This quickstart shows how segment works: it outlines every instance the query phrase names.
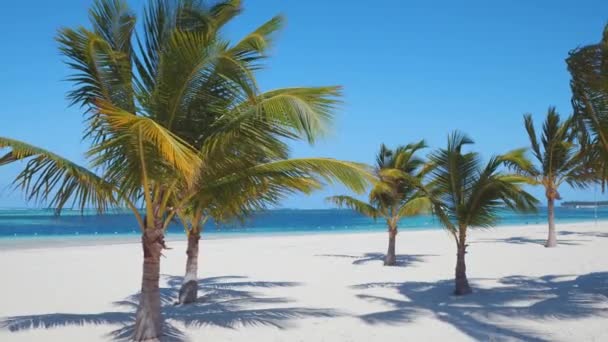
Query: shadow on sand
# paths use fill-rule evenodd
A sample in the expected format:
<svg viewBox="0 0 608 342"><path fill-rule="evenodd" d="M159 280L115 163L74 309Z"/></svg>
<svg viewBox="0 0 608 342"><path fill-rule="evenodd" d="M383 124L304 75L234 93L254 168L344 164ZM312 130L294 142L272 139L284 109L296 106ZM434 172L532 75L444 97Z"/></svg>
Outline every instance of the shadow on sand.
<svg viewBox="0 0 608 342"><path fill-rule="evenodd" d="M394 288L404 299L397 299L371 295L363 293L357 296L362 299L383 304L391 308L387 310L359 316L364 322L372 325L383 324L402 325L408 322L413 322L417 317L430 315L454 327L475 340L491 341L510 340L545 341L553 340L552 336L543 335L535 331L516 326L515 321L520 318L534 320L571 319L595 316L608 316L608 272L584 274L573 280L564 280L563 276L546 276L539 278L516 276L505 277L498 280L499 286L476 289L473 294L462 297L451 296L454 284L452 279L435 282L371 283L352 286L359 290L368 290L374 288Z"/></svg>
<svg viewBox="0 0 608 342"><path fill-rule="evenodd" d="M320 254L315 256L322 257L331 257L340 258L353 259L352 265L361 265L378 262L379 263L383 263L385 258L385 254L381 253L366 253L360 256L355 255L335 254ZM434 255L425 255L419 254L417 255L396 255L396 267L407 267L412 266L418 263L424 262L427 257L436 256Z"/></svg>
<svg viewBox="0 0 608 342"><path fill-rule="evenodd" d="M535 244L539 245L544 246L546 242L546 239L535 239L527 237L517 236L519 237L515 237L492 239L482 239L474 240L473 243L505 243L521 245L530 244ZM560 245L565 245L572 246L581 245L585 242L592 241L587 239L559 239L558 237L557 244ZM563 233L559 235L564 235Z"/></svg>
<svg viewBox="0 0 608 342"><path fill-rule="evenodd" d="M559 232L558 231L558 235L568 236L572 236L577 237L577 236L584 237L595 237L608 238L608 232L595 232L593 231L583 232L563 231Z"/></svg>
<svg viewBox="0 0 608 342"><path fill-rule="evenodd" d="M165 320L163 341L188 341L182 328L210 326L215 326L232 329L253 326L271 326L281 329L288 328L292 320L300 318L315 317L334 317L341 314L333 309L320 309L284 306L291 301L283 297L266 297L252 291L256 289L278 287L298 287L298 283L284 282L247 281L247 277L237 276L227 276L206 278L199 281L199 300L195 303L183 306L174 305L181 285L182 277L165 276L167 287L161 288L162 309ZM64 326L105 325L120 325L120 328L111 332L108 336L115 340L128 340L132 335L136 309L139 298L139 293L113 304L127 309L127 311L105 312L90 314L57 313L8 317L0 319L0 328L14 332L38 328L51 328Z"/></svg>

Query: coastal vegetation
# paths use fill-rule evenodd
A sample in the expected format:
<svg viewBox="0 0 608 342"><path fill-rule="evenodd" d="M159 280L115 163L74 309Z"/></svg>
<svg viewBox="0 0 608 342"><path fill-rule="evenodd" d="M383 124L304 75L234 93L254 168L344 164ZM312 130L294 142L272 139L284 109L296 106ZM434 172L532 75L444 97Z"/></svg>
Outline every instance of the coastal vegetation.
<svg viewBox="0 0 608 342"><path fill-rule="evenodd" d="M588 157L576 142L576 131L573 130L575 121L570 117L561 122L559 115L554 107L550 107L547 112L541 135L537 136L531 114L524 115L524 123L530 143L530 148L533 156L536 160L538 166L528 162L511 165L519 174L527 178L530 184L543 186L547 201L548 235L545 247L557 247L557 238L555 226L555 201L561 199L558 189L564 182L575 188L586 188L589 184L597 179L595 173L589 163Z"/></svg>
<svg viewBox="0 0 608 342"><path fill-rule="evenodd" d="M421 190L423 178L431 169L416 153L427 146L423 141L404 146L400 146L393 150L382 144L376 158L375 175L376 179L368 196L368 204L351 196L342 195L329 197L328 201L338 206L349 208L374 219L383 218L388 228L389 243L387 252L384 261L385 266L394 266L396 262L396 255L395 248L399 221L405 217L411 216L430 211L430 201Z"/></svg>
<svg viewBox="0 0 608 342"><path fill-rule="evenodd" d="M457 131L449 135L446 148L436 150L428 157L433 166L428 183L425 187L433 206L434 213L444 227L452 236L456 244L457 254L455 273L455 295L463 295L468 294L472 291L467 278L465 258L468 246L467 242L468 230L472 228L485 228L494 226L498 220L498 212L505 206L512 210L524 212L533 212L538 201L522 188L528 182L525 177L503 171L504 166L512 164L519 165L528 163L520 150L513 151L503 155L494 156L483 166L479 153L473 152L464 152L463 148L474 143L472 139Z"/></svg>
<svg viewBox="0 0 608 342"><path fill-rule="evenodd" d="M126 206L132 209L142 233L143 264L141 292L135 322L133 338L138 341L161 337L163 324L159 289L160 263L165 243L164 232L176 214L197 219L199 215L187 216L187 210L228 203L217 199L205 203L205 197L241 192L250 196L234 197L235 208L222 207L224 215L239 215L249 208L260 208L293 191L309 192L320 187L322 180L339 181L355 191L362 191L370 176L364 165L327 158L289 159L284 139L295 139L305 135L311 143L329 124L340 93L338 87L290 88L261 93L252 73L257 70L272 32L280 26L280 18L274 18L234 45L218 35L220 26L241 12L240 1L220 1L209 7L194 1L150 1L145 9L142 26L136 26L136 17L123 1L98 0L88 13L92 28L62 28L57 38L61 51L73 73L69 79L75 87L67 95L72 104L83 108L86 120L84 137L91 145L86 155L90 162L89 168L77 165L49 151L10 138L0 138L0 148L11 149L2 159L2 164L28 158L26 166L15 181L29 199L43 201L59 211L72 199L77 207L94 206L101 212L112 206Z"/></svg>
<svg viewBox="0 0 608 342"><path fill-rule="evenodd" d="M573 114L576 125L576 130L579 134L584 152L593 161L592 165L597 174L597 178L605 189L605 183L608 176L608 25L606 25L603 32L602 39L596 44L579 47L571 51L566 61L571 76L570 87L571 85Z"/></svg>
<svg viewBox="0 0 608 342"><path fill-rule="evenodd" d="M543 186L547 200L548 234L545 247L556 247L555 202L561 199L558 188L565 183L575 188L585 188L594 183L605 185L608 174L608 25L599 43L572 50L567 62L571 76L573 115L562 120L554 108L549 108L539 136L530 113L523 116L530 147L492 156L485 164L480 154L467 150L475 143L466 134L456 131L449 134L446 147L435 150L423 159L420 154L427 144L422 141L390 149L382 143L374 166L325 157L291 158L289 143L296 141L314 144L330 130L343 93L339 85L282 88L263 91L255 74L263 69L284 17L274 16L238 41L230 41L222 30L243 11L240 0L223 0L207 4L196 1L149 0L140 21L123 0L96 0L89 12L90 27L62 28L56 36L60 51L71 72L69 79L73 87L67 96L70 103L82 109L86 121L82 140L89 144L84 167L49 150L7 137L0 137L0 150L9 149L0 159L0 166L22 160L26 164L13 183L30 201L52 206L59 215L64 207L95 208L100 214L117 207L129 207L141 232L142 263L141 286L132 339L140 341L157 339L164 335L159 280L166 228L174 221L182 222L187 239L185 272L177 300L180 305L195 302L198 296L199 244L206 223L244 220L254 213L279 204L285 197L294 193L310 194L329 183L339 183L359 195L368 190L367 201L346 195L328 197L328 202L386 222L388 233L388 246L383 265L394 266L399 222L409 216L431 211L456 244L454 295L465 295L472 292L467 276L466 256L470 229L495 227L501 210L535 212L538 202L527 190L526 186Z"/></svg>

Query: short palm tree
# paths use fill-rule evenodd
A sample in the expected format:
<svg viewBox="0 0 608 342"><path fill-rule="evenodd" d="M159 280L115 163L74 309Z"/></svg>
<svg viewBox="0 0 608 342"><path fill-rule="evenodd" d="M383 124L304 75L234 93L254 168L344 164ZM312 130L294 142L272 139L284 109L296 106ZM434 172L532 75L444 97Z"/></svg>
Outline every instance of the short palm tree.
<svg viewBox="0 0 608 342"><path fill-rule="evenodd" d="M177 215L183 225L188 238L187 251L186 271L179 294L178 302L183 305L193 302L197 299L198 285L198 255L200 238L206 223L210 218L217 223L237 220L242 221L257 211L265 209L270 205L276 204L287 194L298 192L308 193L321 187L316 174L304 172L298 167L290 167L291 171L286 174L282 172L270 173L254 171L255 165L241 170L233 170L214 179L210 177L206 178L207 182L187 201L187 205L178 210ZM226 183L223 182L234 175L239 178ZM248 172L252 172L250 176L241 177ZM258 165L272 166L268 163ZM273 163L275 167L279 163Z"/></svg>
<svg viewBox="0 0 608 342"><path fill-rule="evenodd" d="M199 186L185 198L176 198L186 204L177 206L177 214L183 225L188 236L186 272L179 294L179 303L186 304L194 301L197 297L198 285L197 281L199 240L205 224L210 218L217 222L243 220L253 213L279 203L286 195L298 192L307 194L322 187L322 181L330 182L339 181L356 192L362 192L372 176L367 174L367 168L363 165L323 158L310 158L294 159L272 158L268 151L264 151L267 157L262 160L255 158L255 150L259 144L246 144L249 154L233 156L223 153L216 155L224 161L211 162L214 167L201 169ZM208 155L204 160L213 161L215 157ZM215 144L219 140L215 137L209 141Z"/></svg>
<svg viewBox="0 0 608 342"><path fill-rule="evenodd" d="M385 266L394 266L396 262L396 254L395 247L399 221L404 217L416 215L430 208L430 201L419 190L423 178L428 169L425 165L424 161L416 156L416 152L425 147L424 140L416 143L398 147L393 151L382 144L379 151L375 170L376 180L374 186L369 195L369 204L348 195L328 197L328 201L339 206L349 208L374 219L383 218L386 222L388 229L389 241L387 253L384 262Z"/></svg>
<svg viewBox="0 0 608 342"><path fill-rule="evenodd" d="M68 65L74 72L70 79L75 87L67 96L72 103L82 106L87 118L84 136L91 145L87 153L90 168L81 167L49 151L7 138L0 138L0 148L10 148L9 152L0 159L1 164L29 158L25 168L14 182L33 200L43 200L59 210L73 199L79 207L94 206L101 212L110 206L125 205L132 209L142 232L143 264L141 295L133 335L135 340L155 339L162 335L162 318L160 308L159 277L161 251L165 248L164 231L180 209L192 207L189 202L203 192L227 193L245 180L263 187L277 179L289 184L315 183L311 179L316 176L342 181L356 189L365 187L366 172L361 165L327 159L278 160L269 147L277 143L277 139L268 139L268 126L288 136L291 130L319 129L330 120L338 92L336 87L296 88L260 93L251 74L266 43L265 30L272 31L273 20L235 44L231 44L218 35L220 26L240 13L240 1L226 0L206 6L197 1L151 0L145 10L141 31L135 34L136 18L123 0L96 0L90 12L91 28L62 29L57 38ZM247 162L248 144L256 140L258 153L267 153L271 158L264 165L225 172L236 159ZM143 203L143 215L138 207L137 203ZM207 174L224 176L204 178Z"/></svg>
<svg viewBox="0 0 608 342"><path fill-rule="evenodd" d="M504 207L519 211L531 211L535 209L536 199L521 188L528 181L524 177L514 174L509 174L500 170L502 165L514 163L522 163L523 153L520 151L492 157L484 167L479 154L472 152L463 153L462 148L467 145L473 144L473 140L458 132L454 132L449 136L447 148L435 151L428 158L434 169L429 174L430 178L425 189L432 203L434 213L445 228L454 238L457 248L457 260L455 272L455 295L464 295L471 292L466 273L465 255L467 251L467 234L469 228L486 227L493 227L499 219L498 214Z"/></svg>
<svg viewBox="0 0 608 342"><path fill-rule="evenodd" d="M528 163L514 165L515 170L521 175L526 177L531 184L543 185L547 201L548 227L548 237L544 247L555 247L557 243L555 224L555 200L561 199L559 192L559 186L565 183L576 188L584 188L595 179L596 175L589 166L587 154L575 144L575 134L573 130L573 118L568 118L564 121L560 121L560 117L554 107L549 107L543 127L542 135L538 137L530 114L524 115L524 123L530 142L532 154L538 162L538 166Z"/></svg>

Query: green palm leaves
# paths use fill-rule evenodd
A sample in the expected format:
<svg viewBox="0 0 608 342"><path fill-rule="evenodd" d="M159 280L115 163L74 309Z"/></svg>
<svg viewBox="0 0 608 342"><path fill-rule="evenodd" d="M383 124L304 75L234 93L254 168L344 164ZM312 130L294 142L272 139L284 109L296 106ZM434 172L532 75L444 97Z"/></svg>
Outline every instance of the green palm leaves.
<svg viewBox="0 0 608 342"><path fill-rule="evenodd" d="M530 113L524 116L524 124L529 137L532 154L538 163L539 167L529 164L514 163L514 165L521 174L529 178L531 182L554 188L558 187L565 182L574 187L585 187L595 176L590 170L587 157L575 142L574 122L571 117L562 122L558 114L553 107L548 110L539 142Z"/></svg>
<svg viewBox="0 0 608 342"><path fill-rule="evenodd" d="M466 267L465 258L467 246L467 232L469 227L490 227L496 224L499 210L504 207L519 211L533 211L537 202L535 198L525 191L522 186L527 183L527 178L514 174L507 173L502 169L510 163L517 163L522 162L522 151L518 150L504 155L494 156L484 166L478 153L462 151L466 146L473 144L473 140L459 132L454 132L448 136L447 148L437 150L428 157L433 167L429 174L429 180L424 189L433 205L433 210L441 223L452 235L457 245L457 259L455 275L455 295L464 295L471 292L466 273Z"/></svg>
<svg viewBox="0 0 608 342"><path fill-rule="evenodd" d="M63 28L56 37L62 53L73 72L69 79L75 87L67 96L72 103L83 107L87 121L84 136L92 145L87 153L93 173L113 186L116 199L133 203L143 201L149 226L154 215L176 214L167 207L186 203L189 199L205 197L200 192L212 192L219 200L219 189L226 191L240 188L243 193L252 194L252 204L242 204L248 210L276 203L285 195L294 191L309 192L320 187L321 182L343 181L355 191L362 191L369 177L366 168L360 165L323 158L287 161L289 150L285 140L304 139L313 142L327 131L341 95L339 87L297 87L260 92L253 73L260 68L284 19L279 16L272 18L233 45L221 36L221 28L241 11L240 1L221 1L208 6L194 1L152 0L146 8L141 32L136 32L136 18L125 2L120 0L100 1L95 2L90 12L91 28ZM54 181L45 193L62 194L62 203L68 194ZM30 179L46 177L37 170L26 175Z"/></svg>
<svg viewBox="0 0 608 342"><path fill-rule="evenodd" d="M81 207L92 205L102 210L111 205L125 205L131 208L144 232L144 279L157 279L160 250L164 247L163 232L176 214L191 228L200 227L209 216L219 220L241 218L255 210L276 204L288 194L296 192L310 193L328 182L340 182L357 192L363 191L372 176L364 165L327 158L289 159L288 140L302 139L312 143L327 132L342 95L339 86L295 87L262 92L256 80L255 72L263 67L276 33L283 23L282 16L273 17L234 44L223 37L222 28L241 11L240 1L224 0L208 4L187 0L151 0L145 8L142 25L136 25L136 17L123 0L96 0L89 13L90 28L61 28L57 37L61 52L72 72L68 79L74 86L67 96L72 105L80 105L85 114L86 124L83 137L91 145L86 154L91 169L78 166L50 152L2 137L0 147L12 149L0 162L4 163L31 158L16 182L32 199L45 200L60 209L72 198ZM136 339L156 338L160 333L160 317L157 293L141 291L143 304L137 314ZM146 215L141 215L135 203L143 205Z"/></svg>
<svg viewBox="0 0 608 342"><path fill-rule="evenodd" d="M504 206L519 211L529 211L535 208L536 200L521 187L526 183L526 179L516 174L505 173L500 167L506 165L508 159L504 155L492 157L487 164L483 165L480 156L474 152L464 152L463 147L474 143L469 137L459 132L454 132L449 136L447 148L437 150L428 157L434 168L430 173L427 190L432 201L434 210L443 225L458 239L457 230L472 227L489 227L494 225L498 218L498 211Z"/></svg>
<svg viewBox="0 0 608 342"><path fill-rule="evenodd" d="M574 110L575 127L586 153L594 160L593 166L598 173L598 178L605 182L608 168L608 111L608 24L604 29L601 41L596 44L580 47L570 52L567 62L571 77L572 102Z"/></svg>
<svg viewBox="0 0 608 342"><path fill-rule="evenodd" d="M575 121L571 117L561 122L559 115L554 108L550 106L543 125L542 134L538 137L530 114L524 115L524 124L529 138L532 154L536 160L538 167L526 159L521 150L504 157L507 163L531 184L544 186L547 201L548 213L549 235L545 246L552 247L556 245L556 236L554 218L554 201L561 199L558 189L564 182L575 188L583 188L597 179L597 174L593 170L589 157L585 149L581 149L576 143Z"/></svg>
<svg viewBox="0 0 608 342"><path fill-rule="evenodd" d="M357 199L350 196L342 195L338 195L336 196L332 196L327 198L327 201L339 207L348 208L357 212L361 214L375 219L382 216L381 210L372 205L365 202Z"/></svg>
<svg viewBox="0 0 608 342"><path fill-rule="evenodd" d="M404 217L417 215L430 209L430 199L424 195L422 188L422 180L428 169L423 161L415 154L426 146L423 140L419 142L398 147L394 151L382 144L376 159L377 163L374 174L373 185L368 197L369 204L349 196L334 196L326 199L331 203L340 207L349 208L374 219L381 218L385 219L389 234L389 247L383 265L390 266L396 265L396 237L398 229L398 222Z"/></svg>
<svg viewBox="0 0 608 342"><path fill-rule="evenodd" d="M51 206L60 211L71 199L74 206L83 209L91 204L101 212L105 211L108 207L116 204L116 200L113 186L94 173L83 167L44 149L19 141L12 139L0 137L0 150L9 149L11 150L0 158L0 165L2 165L21 160L28 160L26 166L18 175L13 184L24 192L28 200L39 201L45 201Z"/></svg>
<svg viewBox="0 0 608 342"><path fill-rule="evenodd" d="M388 221L395 222L394 230L398 220L406 216L412 216L430 209L430 201L419 191L422 184L422 179L427 171L424 161L415 154L426 147L424 140L416 143L398 147L394 151L382 144L376 159L377 163L375 170L375 180L369 194L369 204L348 196L339 196L329 197L328 201L338 206L352 209L364 215L374 218L382 217Z"/></svg>

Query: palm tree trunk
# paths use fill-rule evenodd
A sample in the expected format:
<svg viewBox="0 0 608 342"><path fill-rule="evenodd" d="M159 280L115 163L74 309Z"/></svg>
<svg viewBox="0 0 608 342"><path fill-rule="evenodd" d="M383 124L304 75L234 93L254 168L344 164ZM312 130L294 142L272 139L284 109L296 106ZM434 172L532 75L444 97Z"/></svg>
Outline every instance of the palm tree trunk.
<svg viewBox="0 0 608 342"><path fill-rule="evenodd" d="M387 253L385 257L384 264L386 266L394 266L396 263L396 255L395 248L397 231L397 227L390 227L389 225L388 235L389 233L389 243Z"/></svg>
<svg viewBox="0 0 608 342"><path fill-rule="evenodd" d="M459 227L459 240L457 243L457 262L455 272L455 288L454 295L463 295L470 294L472 291L469 284L466 273L466 264L465 260L466 250L466 228Z"/></svg>
<svg viewBox="0 0 608 342"><path fill-rule="evenodd" d="M162 334L162 323L161 306L159 286L160 270L160 259L162 251L165 247L163 230L157 227L150 229L146 229L142 235L142 244L144 257L143 266L141 295L137 312L133 339L136 341L142 341L156 339L160 338Z"/></svg>
<svg viewBox="0 0 608 342"><path fill-rule="evenodd" d="M555 247L557 246L557 242L555 226L555 217L554 210L555 210L554 206L555 206L553 198L548 198L547 208L548 212L548 224L549 228L548 233L548 237L546 242L545 247Z"/></svg>
<svg viewBox="0 0 608 342"><path fill-rule="evenodd" d="M186 253L187 255L186 272L179 293L179 304L187 304L196 301L198 289L198 278L197 274L198 268L198 259L200 235L199 231L193 230L188 236L188 244Z"/></svg>

